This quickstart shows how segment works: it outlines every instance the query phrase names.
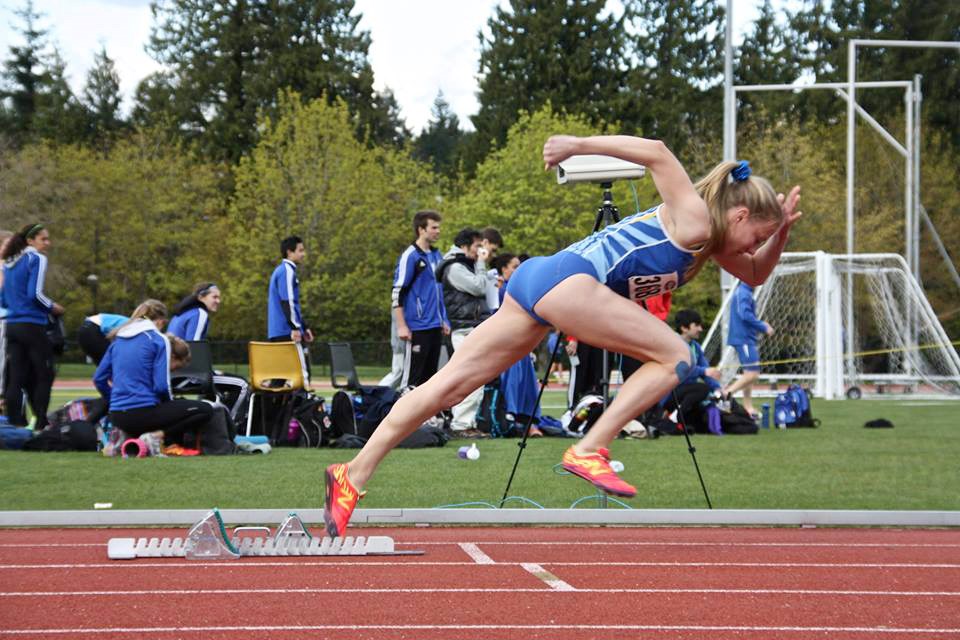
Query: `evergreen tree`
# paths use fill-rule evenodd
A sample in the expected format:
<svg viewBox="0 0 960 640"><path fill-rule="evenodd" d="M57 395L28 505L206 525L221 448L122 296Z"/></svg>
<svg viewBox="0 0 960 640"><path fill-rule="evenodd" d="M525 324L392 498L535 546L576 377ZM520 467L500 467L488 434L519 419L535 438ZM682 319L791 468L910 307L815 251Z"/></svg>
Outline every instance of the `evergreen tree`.
<svg viewBox="0 0 960 640"><path fill-rule="evenodd" d="M789 31L779 24L770 0L764 0L758 18L738 49L734 66L734 84L790 84L801 75L801 62L798 56L797 47ZM793 95L780 92L740 93L740 117L748 116L753 107L761 104L768 112L782 114L794 110L796 101Z"/></svg>
<svg viewBox="0 0 960 640"><path fill-rule="evenodd" d="M460 128L458 116L452 111L441 90L436 96L431 111L431 118L415 142L413 148L413 154L414 158L431 164L435 173L450 178L454 178L457 172L460 146L463 140L464 133Z"/></svg>
<svg viewBox="0 0 960 640"><path fill-rule="evenodd" d="M624 117L625 123L634 126L642 135L664 139L676 153L683 153L693 139L720 136L722 126L722 84L724 41L724 10L721 3L710 0L629 0L627 10L636 36L633 40L632 54L640 62L630 73L629 84L631 100Z"/></svg>
<svg viewBox="0 0 960 640"><path fill-rule="evenodd" d="M66 79L66 64L58 50L54 49L51 57L48 71L49 81L45 90L39 97L38 109L34 117L34 132L36 138L67 144L79 142L84 139L86 120L84 109L73 93Z"/></svg>
<svg viewBox="0 0 960 640"><path fill-rule="evenodd" d="M24 41L22 46L13 45L9 47L10 57L4 62L2 76L5 85L0 88L0 99L8 103L5 133L15 140L22 143L30 139L34 133L34 118L40 106L41 96L50 81L49 73L44 64L47 44L46 38L47 32L37 24L43 16L35 11L32 0L27 0L24 7L14 12L24 23L20 31Z"/></svg>
<svg viewBox="0 0 960 640"><path fill-rule="evenodd" d="M170 68L174 82L167 83L173 99L171 112L182 132L200 138L206 151L214 157L235 161L250 149L256 140L256 119L258 110L274 113L278 91L292 88L306 100L324 96L332 104L338 97L346 102L355 116L356 134L376 142L391 141L404 134L388 95L378 96L373 89L373 74L367 59L370 36L357 28L361 16L353 16L354 0L320 0L308 3L295 0L235 0L229 4L213 0L161 0L151 5L155 20L149 49L157 60ZM138 117L143 119L148 105L143 104Z"/></svg>
<svg viewBox="0 0 960 640"><path fill-rule="evenodd" d="M479 111L472 119L477 135L467 158L468 170L472 170L492 146L503 145L509 129L522 111L533 112L549 102L557 109L572 114L582 114L593 124L615 121L619 111L625 79L623 36L623 18L607 13L605 0L511 0L509 10L497 7L495 16L488 20L489 38L480 33L481 52L479 66Z"/></svg>
<svg viewBox="0 0 960 640"><path fill-rule="evenodd" d="M88 137L95 146L103 151L107 151L118 134L125 126L119 111L122 98L120 92L120 80L113 61L107 54L105 47L101 47L100 51L95 54L94 66L88 73L82 101L88 118Z"/></svg>

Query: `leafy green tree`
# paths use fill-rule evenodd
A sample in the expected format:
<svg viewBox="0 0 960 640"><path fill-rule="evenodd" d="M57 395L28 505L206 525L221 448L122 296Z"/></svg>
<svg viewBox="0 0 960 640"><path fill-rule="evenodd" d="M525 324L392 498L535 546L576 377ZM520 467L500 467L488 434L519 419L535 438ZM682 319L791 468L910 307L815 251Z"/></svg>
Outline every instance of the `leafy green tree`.
<svg viewBox="0 0 960 640"><path fill-rule="evenodd" d="M0 191L10 196L0 199L0 226L15 229L32 220L42 220L49 226L54 243L48 273L51 295L66 306L68 328L73 331L92 310L92 293L87 284L90 273L98 276L99 310L128 314L138 302L147 297L159 298L172 306L199 280L218 278L226 258L224 239L227 235L218 168L192 160L183 150L143 131L116 144L107 156L79 146L30 145L0 162ZM223 336L215 322L213 336Z"/></svg>
<svg viewBox="0 0 960 640"><path fill-rule="evenodd" d="M630 0L626 4L631 32L636 34L628 45L628 50L639 63L630 70L628 82L630 100L620 117L626 128L635 130L645 136L664 139L677 154L683 154L691 141L720 135L722 118L722 93L724 14L722 4L711 0Z"/></svg>
<svg viewBox="0 0 960 640"><path fill-rule="evenodd" d="M13 45L9 46L10 57L3 64L3 71L0 75L4 81L4 86L0 87L0 100L8 102L5 134L22 143L32 138L34 131L34 117L40 107L41 96L49 81L49 74L44 64L47 45L46 36L48 31L40 27L38 23L43 16L34 9L33 0L28 0L23 8L14 12L24 22L20 32L24 41L22 46Z"/></svg>
<svg viewBox="0 0 960 640"><path fill-rule="evenodd" d="M82 101L87 113L89 124L88 134L92 143L103 151L108 150L116 136L127 126L120 115L120 106L122 99L120 91L120 79L113 60L108 56L104 46L95 54L94 65L88 73Z"/></svg>
<svg viewBox="0 0 960 640"><path fill-rule="evenodd" d="M464 194L445 210L449 214L444 220L444 237L451 237L460 228L468 225L477 227L492 226L498 228L504 237L506 248L512 253L538 255L550 254L589 234L593 228L598 207L602 204L602 190L595 184L557 185L555 172L543 170L542 147L547 138L552 134L591 135L599 133L602 128L590 124L585 117L556 113L548 103L534 114L521 114L519 120L511 127L504 146L491 153L477 169L477 178L467 185ZM649 179L638 182L636 196L627 183L616 182L612 196L624 216L655 204L655 192Z"/></svg>
<svg viewBox="0 0 960 640"><path fill-rule="evenodd" d="M280 259L279 241L293 233L304 238L308 257L300 275L304 313L321 342L328 339L384 339L388 333L390 284L398 255L410 241L412 215L419 209L436 207L436 188L428 167L389 147L367 147L352 134L350 110L342 100L330 105L324 99L304 103L300 95L288 94L278 100L276 117L266 117L260 122L261 140L237 169L235 195L230 208L230 228L244 231L229 234L230 274L223 291L233 302L223 314L232 332L241 336L263 336L266 328L266 298L268 277Z"/></svg>
<svg viewBox="0 0 960 640"><path fill-rule="evenodd" d="M623 40L623 18L607 12L605 0L510 0L508 9L498 7L495 16L487 21L490 37L480 34L481 52L479 66L479 112L471 118L477 132L466 160L470 172L486 156L488 150L504 144L509 129L518 119L521 111L533 112L550 102L555 109L582 115L592 124L616 121L625 86L625 58Z"/></svg>
<svg viewBox="0 0 960 640"><path fill-rule="evenodd" d="M464 136L457 115L452 111L441 90L437 95L431 109L431 118L414 143L412 152L414 158L431 164L435 173L452 179L456 176L461 147Z"/></svg>

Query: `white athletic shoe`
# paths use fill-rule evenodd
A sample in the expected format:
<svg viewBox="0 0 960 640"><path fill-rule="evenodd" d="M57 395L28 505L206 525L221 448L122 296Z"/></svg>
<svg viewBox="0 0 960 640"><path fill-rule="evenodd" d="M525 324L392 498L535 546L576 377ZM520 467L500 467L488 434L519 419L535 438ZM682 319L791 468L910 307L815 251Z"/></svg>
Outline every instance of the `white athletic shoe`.
<svg viewBox="0 0 960 640"><path fill-rule="evenodd" d="M142 434L139 438L144 444L147 449L149 456L156 457L167 457L162 453L163 443L163 439L154 432Z"/></svg>

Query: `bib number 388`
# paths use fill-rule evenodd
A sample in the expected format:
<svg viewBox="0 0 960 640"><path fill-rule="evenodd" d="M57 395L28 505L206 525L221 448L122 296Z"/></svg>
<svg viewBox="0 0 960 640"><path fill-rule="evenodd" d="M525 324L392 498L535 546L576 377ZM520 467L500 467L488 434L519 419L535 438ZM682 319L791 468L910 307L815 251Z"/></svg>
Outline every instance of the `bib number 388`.
<svg viewBox="0 0 960 640"><path fill-rule="evenodd" d="M674 290L678 285L678 276L676 272L671 273L636 276L630 277L628 281L629 285L628 293L630 298L634 300L639 300L659 295Z"/></svg>

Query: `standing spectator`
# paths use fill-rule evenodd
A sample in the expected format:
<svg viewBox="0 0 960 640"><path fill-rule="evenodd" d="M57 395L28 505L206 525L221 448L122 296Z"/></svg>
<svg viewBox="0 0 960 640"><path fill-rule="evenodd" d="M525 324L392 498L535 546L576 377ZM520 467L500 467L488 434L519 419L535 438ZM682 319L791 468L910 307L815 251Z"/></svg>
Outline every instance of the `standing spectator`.
<svg viewBox="0 0 960 640"><path fill-rule="evenodd" d="M405 342L401 340L398 335L396 318L391 311L390 342L392 355L391 362L391 370L379 381L378 386L385 386L398 389L403 378L405 349Z"/></svg>
<svg viewBox="0 0 960 640"><path fill-rule="evenodd" d="M486 293L489 286L495 286L496 280L491 280L487 273L486 262L480 255L482 248L485 255L490 255L490 249L483 249L481 233L471 228L464 228L456 236L453 247L448 251L437 270L437 278L443 285L443 298L451 328L451 340L454 352L473 329L489 316L491 312L486 302ZM475 419L476 411L483 393L483 386L472 392L452 409L451 429L455 434L465 437L478 436Z"/></svg>
<svg viewBox="0 0 960 640"><path fill-rule="evenodd" d="M520 428L524 427L528 420L532 420L529 432L530 438L544 435L538 426L541 418L541 410L538 402L540 389L534 365L534 354L532 353L521 358L500 375L500 389L503 397L506 415ZM502 279L502 283L499 289L500 302L502 302L511 276L520 264L520 259L510 254L504 253L493 259L492 263ZM521 430L515 435L523 435Z"/></svg>
<svg viewBox="0 0 960 640"><path fill-rule="evenodd" d="M94 374L94 384L108 404L110 421L129 436L138 437L148 445L152 454L156 455L168 445L177 443L187 431L201 431L209 422L213 414L213 407L204 401L172 398L171 371L188 363L190 358L189 347L180 338L163 335L154 320L166 320L166 307L157 300L146 300L137 307L130 320L115 331L114 339Z"/></svg>
<svg viewBox="0 0 960 640"><path fill-rule="evenodd" d="M6 410L11 423L18 426L26 426L26 417L23 405L23 391L25 391L36 419L35 429L40 430L47 425L47 413L54 376L54 352L46 331L51 316L61 316L64 312L63 307L46 296L44 286L47 264L47 253L51 244L49 233L43 224L37 223L25 227L11 237L0 254L4 261L3 272L2 306L7 309L6 326L10 379L5 390Z"/></svg>
<svg viewBox="0 0 960 640"><path fill-rule="evenodd" d="M492 263L498 252L504 246L501 234L495 227L486 227L480 232L482 239L481 246L478 252L478 257L483 259L491 268L487 271L488 279L488 285L486 291L486 303L491 312L499 308L500 300L499 292L502 283L502 279L496 269L492 267Z"/></svg>
<svg viewBox="0 0 960 640"><path fill-rule="evenodd" d="M300 348L303 362L305 379L309 379L309 362L307 349L303 347L304 343L311 343L315 337L303 318L301 307L299 279L297 275L298 266L302 263L306 255L303 240L297 236L291 236L281 240L280 251L282 259L271 275L268 293L268 339L273 342L294 341Z"/></svg>
<svg viewBox="0 0 960 640"><path fill-rule="evenodd" d="M128 320L128 316L105 313L98 313L85 318L78 331L77 336L78 344L85 355L98 365L109 347L110 343L108 336L118 327Z"/></svg>
<svg viewBox="0 0 960 640"><path fill-rule="evenodd" d="M399 257L393 281L392 304L399 339L406 341L403 387L410 385L416 386L426 381L437 371L443 337L450 334L450 326L442 294L442 288L436 277L436 271L442 259L440 253L433 247L439 238L441 217L437 211L427 210L416 213L413 220L415 239Z"/></svg>
<svg viewBox="0 0 960 640"><path fill-rule="evenodd" d="M207 337L210 315L217 313L221 304L222 296L218 286L212 282L204 282L195 286L193 292L178 303L174 310L174 315L170 322L168 332L186 341L204 341ZM247 398L248 383L244 378L215 371L213 377L213 383L217 395L227 407L232 419L236 420L237 415ZM190 380L183 378L186 384L191 384Z"/></svg>
<svg viewBox="0 0 960 640"><path fill-rule="evenodd" d="M727 343L735 350L741 364L742 374L723 390L725 395L730 395L742 390L743 394L743 406L753 417L755 413L752 403L752 386L759 377L760 368L757 344L757 334L773 335L774 329L769 325L756 317L753 293L753 287L743 282L739 282L732 299Z"/></svg>

